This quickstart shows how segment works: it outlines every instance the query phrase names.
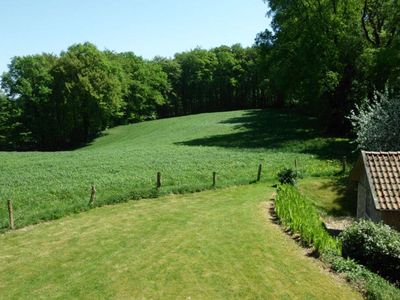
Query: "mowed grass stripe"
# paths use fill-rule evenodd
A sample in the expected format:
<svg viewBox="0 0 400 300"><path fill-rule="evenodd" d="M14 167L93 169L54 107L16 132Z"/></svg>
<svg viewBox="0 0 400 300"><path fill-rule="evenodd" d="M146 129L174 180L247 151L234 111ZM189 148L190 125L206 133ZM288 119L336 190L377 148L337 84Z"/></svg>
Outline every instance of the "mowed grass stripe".
<svg viewBox="0 0 400 300"><path fill-rule="evenodd" d="M172 195L152 200L134 201L119 205L99 208L80 214L0 235L0 298L5 299L43 298L86 299L128 298L133 299L226 299L359 299L359 295L351 290L348 286L320 268L313 260L304 256L297 245L275 225L270 223L266 215L266 201L273 191L265 183L186 195Z"/></svg>
<svg viewBox="0 0 400 300"><path fill-rule="evenodd" d="M281 168L293 165L296 158L300 167L309 176L329 176L339 171L342 156L350 152L348 140L321 137L315 120L280 110L269 109L226 112L195 115L147 122L113 128L107 131L90 145L74 151L54 152L0 152L0 230L8 227L6 201L11 198L14 202L16 227L21 227L45 220L49 220L88 209L91 183L96 183L98 205L120 202L131 198L152 197L156 195L155 188L156 174L159 170L162 174L162 187L159 194L192 192L211 188L212 182L212 172L217 171L217 187L249 183L256 179L258 164L264 164L262 181L273 179Z"/></svg>

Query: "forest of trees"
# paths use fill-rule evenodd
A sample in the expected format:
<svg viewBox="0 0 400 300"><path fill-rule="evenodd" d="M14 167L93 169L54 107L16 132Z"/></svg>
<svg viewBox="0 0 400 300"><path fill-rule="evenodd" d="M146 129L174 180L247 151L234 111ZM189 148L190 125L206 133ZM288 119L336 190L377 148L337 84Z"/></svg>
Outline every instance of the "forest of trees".
<svg viewBox="0 0 400 300"><path fill-rule="evenodd" d="M0 98L0 147L4 149L29 149L52 150L72 148L88 142L107 127L152 119L204 112L260 107L265 107L266 103L265 95L260 88L260 73L256 48L244 48L237 44L231 47L223 46L209 50L197 49L177 54L171 59L157 57L152 60L145 60L131 52L119 53L98 50L94 44L86 43L74 45L60 55L44 54L20 57L14 57L9 65L9 70L2 75L2 87L5 92Z"/></svg>
<svg viewBox="0 0 400 300"><path fill-rule="evenodd" d="M400 89L400 0L269 0L269 14L272 18L272 31L268 30L259 34L256 39L256 44L261 48L263 65L266 78L266 93L280 105L298 105L325 121L327 130L332 133L347 133L350 129L350 123L347 117L356 104L360 104L367 99L373 100L375 92L383 93L386 88L390 95L398 94Z"/></svg>
<svg viewBox="0 0 400 300"><path fill-rule="evenodd" d="M400 93L400 11L399 0L292 0L269 0L272 27L257 35L254 46L246 48L239 45L223 46L207 50L197 48L193 50L176 54L173 58L156 57L151 60L145 60L131 52L121 53L98 50L95 45L88 43L73 45L60 55L48 54L14 57L9 64L9 69L1 76L0 109L0 149L23 150L29 149L48 150L68 149L87 143L108 127L151 119L205 112L273 106L294 106L320 118L330 134L346 134L350 132L350 122L348 117L355 106L375 99L374 92L386 92L390 97Z"/></svg>

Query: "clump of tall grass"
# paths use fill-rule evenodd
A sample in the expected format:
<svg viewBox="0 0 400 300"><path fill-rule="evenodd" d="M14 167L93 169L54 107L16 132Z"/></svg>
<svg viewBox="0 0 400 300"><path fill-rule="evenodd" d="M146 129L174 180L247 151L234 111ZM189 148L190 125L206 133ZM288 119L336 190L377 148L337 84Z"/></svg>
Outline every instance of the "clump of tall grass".
<svg viewBox="0 0 400 300"><path fill-rule="evenodd" d="M340 242L329 234L326 230L314 205L293 186L285 184L279 187L275 201L275 211L282 224L295 233L299 234L302 242L307 246L314 247L318 253L328 252L332 252L336 254L340 254Z"/></svg>

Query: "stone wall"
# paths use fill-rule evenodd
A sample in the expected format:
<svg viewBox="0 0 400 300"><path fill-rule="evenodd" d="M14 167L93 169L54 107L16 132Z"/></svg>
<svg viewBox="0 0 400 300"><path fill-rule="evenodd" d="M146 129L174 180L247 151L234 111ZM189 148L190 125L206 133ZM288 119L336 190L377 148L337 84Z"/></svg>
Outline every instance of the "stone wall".
<svg viewBox="0 0 400 300"><path fill-rule="evenodd" d="M396 229L400 231L400 211L383 211L381 212L382 216L382 219L384 222L385 223Z"/></svg>
<svg viewBox="0 0 400 300"><path fill-rule="evenodd" d="M370 187L368 183L367 176L365 170L363 170L363 173L360 179L358 186L358 190L357 211L357 218L359 219L361 218L370 219L375 222L379 222L381 219L381 212L376 209L372 194Z"/></svg>

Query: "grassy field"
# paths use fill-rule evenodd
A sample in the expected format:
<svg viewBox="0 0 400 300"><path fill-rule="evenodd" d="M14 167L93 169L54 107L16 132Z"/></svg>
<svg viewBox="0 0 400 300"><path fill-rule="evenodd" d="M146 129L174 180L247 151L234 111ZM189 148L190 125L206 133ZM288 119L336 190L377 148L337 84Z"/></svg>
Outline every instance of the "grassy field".
<svg viewBox="0 0 400 300"><path fill-rule="evenodd" d="M299 180L298 186L301 192L312 201L314 205L318 208L321 213L331 216L355 216L356 212L357 186L354 182L351 182L347 176L334 176L325 178L317 177L309 177Z"/></svg>
<svg viewBox="0 0 400 300"><path fill-rule="evenodd" d="M352 151L348 140L323 137L317 129L318 125L315 120L303 117L280 110L249 110L195 115L147 122L114 128L107 131L90 145L73 151L57 152L0 152L0 231L8 226L6 206L6 199L14 200L16 225L18 227L56 218L87 209L91 184L95 182L97 189L97 205L108 204L124 201L131 198L152 197L162 194L198 191L211 188L212 171L217 171L217 187L247 183L255 180L259 162L264 165L262 181L272 181L278 171L285 166L293 166L296 158L299 168L308 176L330 176L340 171L340 161L343 155L347 155ZM154 188L157 170L162 172L163 186L159 192Z"/></svg>
<svg viewBox="0 0 400 300"><path fill-rule="evenodd" d="M361 299L360 295L356 293L345 284L320 267L315 260L306 256L296 243L267 218L266 202L274 190L264 183L185 195L172 195L151 200L133 201L119 205L97 208L85 213L73 215L50 223L45 223L0 235L0 298L5 299L107 299L111 298L138 299Z"/></svg>

